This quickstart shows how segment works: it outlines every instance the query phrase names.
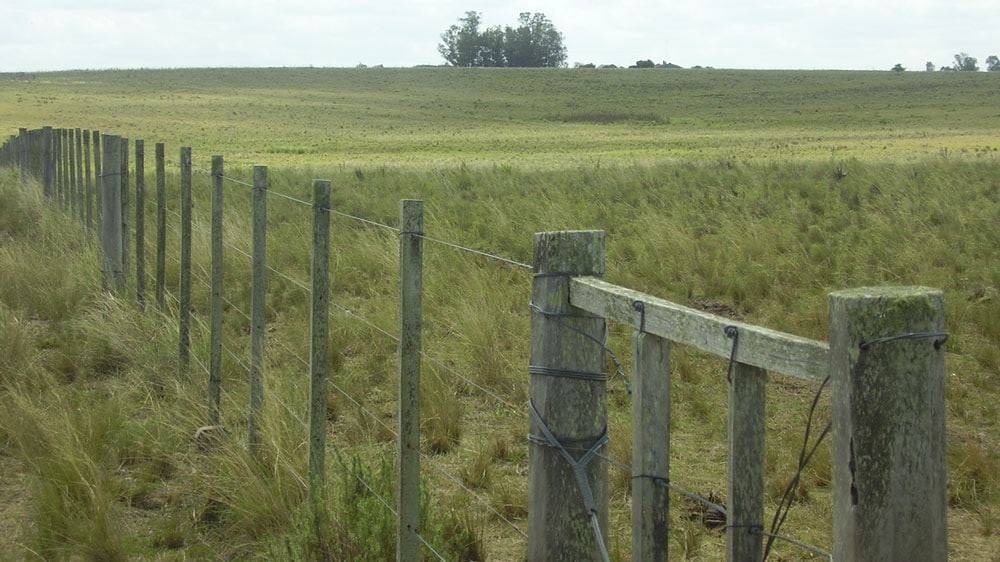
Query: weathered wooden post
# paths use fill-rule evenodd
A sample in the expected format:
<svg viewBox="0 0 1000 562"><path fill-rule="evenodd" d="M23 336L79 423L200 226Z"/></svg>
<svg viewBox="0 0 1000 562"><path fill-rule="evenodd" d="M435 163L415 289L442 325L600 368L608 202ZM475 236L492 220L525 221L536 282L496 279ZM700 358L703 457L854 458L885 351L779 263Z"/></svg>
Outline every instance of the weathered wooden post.
<svg viewBox="0 0 1000 562"><path fill-rule="evenodd" d="M120 165L121 179L121 214L123 245L123 264L126 270L131 269L131 250L130 243L131 239L129 210L130 206L130 166L129 162L130 158L129 143L129 138L121 137L120 145L121 157Z"/></svg>
<svg viewBox="0 0 1000 562"><path fill-rule="evenodd" d="M101 145L101 133L95 129L92 134L93 149L94 157L94 173L99 183L99 178L103 178L103 165ZM102 189L95 189L95 194L96 198L95 205L95 211L97 214L95 221L102 222L101 213L103 212L102 195Z"/></svg>
<svg viewBox="0 0 1000 562"><path fill-rule="evenodd" d="M250 404L248 420L249 438L249 448L254 455L258 455L262 444L259 427L263 413L264 395L264 370L265 304L267 283L266 242L268 172L267 166L254 166L253 175L253 210L251 316L250 333L251 344L250 383Z"/></svg>
<svg viewBox="0 0 1000 562"><path fill-rule="evenodd" d="M839 562L901 561L914 562L935 562L947 560L947 472L945 438L943 295L939 290L921 287L886 288L878 287L835 292L830 295L830 335L834 438L834 558Z"/></svg>
<svg viewBox="0 0 1000 562"><path fill-rule="evenodd" d="M91 161L90 130L83 130L83 156L84 172L85 198L85 219L88 230L92 230L94 223L93 211L94 191L94 183L91 173Z"/></svg>
<svg viewBox="0 0 1000 562"><path fill-rule="evenodd" d="M155 143L156 171L157 223L156 284L155 290L157 306L161 310L165 309L166 232L166 192L165 169L165 143Z"/></svg>
<svg viewBox="0 0 1000 562"><path fill-rule="evenodd" d="M82 200L79 189L80 185L78 181L78 161L76 155L78 148L78 142L75 137L75 133L76 129L66 129L66 147L68 163L67 171L70 201L71 215L78 216L82 208Z"/></svg>
<svg viewBox="0 0 1000 562"><path fill-rule="evenodd" d="M736 362L733 366L729 381L728 402L728 463L727 491L728 497L727 530L727 560L731 562L761 559L763 543L765 463L765 412L767 373L764 369ZM738 332L732 332L733 345L738 345Z"/></svg>
<svg viewBox="0 0 1000 562"><path fill-rule="evenodd" d="M135 216L136 256L136 294L138 305L144 308L146 304L145 231L145 177L144 140L138 139L135 142Z"/></svg>
<svg viewBox="0 0 1000 562"><path fill-rule="evenodd" d="M330 180L313 180L313 241L311 275L312 279L311 338L310 367L311 376L310 399L310 435L308 472L310 497L315 504L322 501L325 476L325 452L328 398L329 300L329 260L330 226L329 211L331 184Z"/></svg>
<svg viewBox="0 0 1000 562"><path fill-rule="evenodd" d="M634 339L634 369L632 403L633 436L632 447L632 561L637 562L667 561L668 555L669 489L663 485L669 481L671 388L670 341L652 334L637 332Z"/></svg>
<svg viewBox="0 0 1000 562"><path fill-rule="evenodd" d="M53 149L56 173L55 178L55 186L56 196L59 206L64 210L68 208L69 199L67 197L67 189L65 159L66 153L64 149L65 143L65 129L56 129L54 132L53 142L54 144Z"/></svg>
<svg viewBox="0 0 1000 562"><path fill-rule="evenodd" d="M56 164L54 146L54 136L52 127L46 126L42 128L41 141L41 174L43 181L43 193L48 198L54 198L56 194L55 188L56 174Z"/></svg>
<svg viewBox="0 0 1000 562"><path fill-rule="evenodd" d="M17 156L18 164L21 176L24 177L28 175L28 169L30 142L30 131L26 128L20 128L19 133L18 152Z"/></svg>
<svg viewBox="0 0 1000 562"><path fill-rule="evenodd" d="M179 292L179 357L181 369L187 369L190 364L191 287L192 243L192 153L190 147L180 147L181 194L181 218Z"/></svg>
<svg viewBox="0 0 1000 562"><path fill-rule="evenodd" d="M211 289L210 312L210 339L209 392L208 421L209 425L219 425L220 418L222 360L223 296L224 270L223 221L224 186L223 180L224 166L223 157L215 154L212 158L212 176L211 231Z"/></svg>
<svg viewBox="0 0 1000 562"><path fill-rule="evenodd" d="M595 456L605 454L607 446L607 377L603 341L606 329L605 320L573 307L570 300L569 278L573 276L603 276L605 265L604 231L566 231L535 234L534 249L529 385L530 442L529 455L528 560L532 562L607 560L608 475L607 465Z"/></svg>
<svg viewBox="0 0 1000 562"><path fill-rule="evenodd" d="M101 179L102 203L103 207L101 229L101 239L103 254L104 288L119 291L125 288L125 276L122 258L122 247L123 241L120 221L116 219L120 214L120 174L118 173L119 137L112 135L104 135L102 139L104 151L111 166L111 172L103 175Z"/></svg>
<svg viewBox="0 0 1000 562"><path fill-rule="evenodd" d="M401 324L399 348L399 457L397 489L398 523L397 530L397 562L420 560L420 544L418 534L420 530L420 372L422 332L422 268L423 202L416 200L402 200L400 206L400 266Z"/></svg>
<svg viewBox="0 0 1000 562"><path fill-rule="evenodd" d="M69 133L69 129L60 129L60 134L58 146L59 157L59 161L61 168L59 175L63 204L63 209L70 211L71 216L75 212L71 180L70 165L70 157L72 150Z"/></svg>
<svg viewBox="0 0 1000 562"><path fill-rule="evenodd" d="M76 128L74 131L75 138L74 142L75 156L76 191L78 215L81 224L86 224L86 217L84 179L84 173L82 137L82 129Z"/></svg>

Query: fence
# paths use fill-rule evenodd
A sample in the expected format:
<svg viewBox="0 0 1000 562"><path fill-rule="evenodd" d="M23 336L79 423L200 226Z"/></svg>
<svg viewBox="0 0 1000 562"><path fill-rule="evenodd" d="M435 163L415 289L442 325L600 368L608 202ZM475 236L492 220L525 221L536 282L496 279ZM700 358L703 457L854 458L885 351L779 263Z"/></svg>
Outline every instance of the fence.
<svg viewBox="0 0 1000 562"><path fill-rule="evenodd" d="M608 465L607 458L607 320L618 322L634 330L632 502L632 560L667 560L669 491L684 493L670 482L670 357L673 344L689 346L728 359L728 508L697 497L725 514L728 560L759 560L777 538L837 560L946 560L947 550L944 408L943 299L941 291L920 287L855 289L832 293L829 298L830 345L697 311L604 281L604 233L599 231L536 233L534 249L530 354L528 560L608 560ZM135 299L145 306L144 220L145 183L144 142L135 140L135 215L130 215L129 140L93 131L23 128L0 149L0 163L41 178L45 194L93 229L99 219L105 285L122 292L131 266L129 233L135 232ZM768 373L778 373L833 387L834 555L776 534L780 524L764 527L764 421ZM422 248L425 241L421 201L403 200L400 209L400 301L397 520L397 559L419 561L422 545L437 554L420 535L420 427L419 394L422 310ZM326 429L327 323L329 308L330 182L316 179L310 204L313 210L311 385L309 476L310 497L323 487ZM249 449L260 447L259 418L262 414L268 168L256 165L253 176L253 219ZM212 159L212 250L208 427L219 423L223 267L223 157ZM190 366L191 288L191 150L180 149L181 232L178 337L181 368ZM157 216L155 302L164 307L166 195L164 145L156 144ZM816 449L800 455L800 470Z"/></svg>

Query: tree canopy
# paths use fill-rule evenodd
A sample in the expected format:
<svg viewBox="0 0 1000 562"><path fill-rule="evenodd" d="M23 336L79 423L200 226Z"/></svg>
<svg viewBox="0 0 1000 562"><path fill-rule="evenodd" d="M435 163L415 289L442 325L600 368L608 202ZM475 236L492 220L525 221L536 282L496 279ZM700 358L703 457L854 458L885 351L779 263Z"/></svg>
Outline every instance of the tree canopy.
<svg viewBox="0 0 1000 562"><path fill-rule="evenodd" d="M966 53L959 53L954 56L955 64L954 62L953 69L957 71L979 71L978 60L974 57L970 56Z"/></svg>
<svg viewBox="0 0 1000 562"><path fill-rule="evenodd" d="M561 67L566 65L566 50L563 44L563 36L543 13L520 13L517 28L495 26L481 31L481 14L470 10L459 20L459 24L453 25L441 35L442 42L438 46L439 53L450 65L469 67Z"/></svg>

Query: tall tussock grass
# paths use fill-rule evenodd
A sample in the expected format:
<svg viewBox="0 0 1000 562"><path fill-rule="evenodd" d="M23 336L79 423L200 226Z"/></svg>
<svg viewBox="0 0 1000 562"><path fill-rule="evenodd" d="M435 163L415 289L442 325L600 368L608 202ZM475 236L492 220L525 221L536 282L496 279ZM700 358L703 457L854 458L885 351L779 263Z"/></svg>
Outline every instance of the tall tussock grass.
<svg viewBox="0 0 1000 562"><path fill-rule="evenodd" d="M331 392L333 428L341 416L360 451L350 460L331 464L329 493L316 505L306 495L306 400L302 366L294 359L306 353L294 341L275 346L260 447L254 455L247 449L245 423L235 394L247 392L238 362L230 361L224 371L227 389L223 405L228 438L203 448L192 438L196 428L205 424L205 379L199 370L178 368L175 328L170 316L137 303L130 295L104 292L99 274L99 254L91 234L38 195L39 185L5 172L0 181L0 349L0 455L22 467L30 484L14 555L19 559L108 561L140 559L383 560L396 556L392 462L363 459L371 431L385 422L368 419L370 409L394 403L394 396L374 394L359 408ZM348 367L363 374L339 381L350 395L362 395L373 379L380 387L389 377L394 352L391 340L376 352L356 347L359 363L351 358L350 330L334 327L331 359L334 375ZM423 504L426 537L452 559L485 560L476 520L446 511L436 516L426 495ZM199 353L206 344L203 330L196 326L192 343ZM373 332L364 330L352 337L370 339ZM288 307L271 317L279 325ZM350 458L338 450L330 459ZM246 333L234 322L236 336Z"/></svg>
<svg viewBox="0 0 1000 562"><path fill-rule="evenodd" d="M613 166L595 164L555 171L520 170L509 166L461 166L439 170L349 167L272 172L273 189L306 201L312 176L334 178L334 210L393 226L400 198L426 200L421 450L424 454L423 538L449 560L519 559L527 512L526 375L531 275L532 233L560 229L605 229L608 281L721 315L820 340L827 338L827 292L861 285L930 285L946 292L950 506L978 523L975 540L993 541L999 491L995 394L1000 377L998 272L1000 197L995 162L947 160L899 165L834 160L777 163L724 160ZM332 250L328 486L322 498L308 498L306 481L309 327L310 207L284 198L271 197L265 393L261 448L253 455L246 444L248 259L227 247L222 418L227 438L200 448L191 435L206 423L207 377L197 363L184 370L177 363L175 311L138 306L131 294L104 293L91 236L38 195L38 185L6 173L0 185L0 453L25 465L32 486L18 551L27 559L383 560L395 556L393 466L397 405L398 261L396 232L336 214ZM672 482L702 494L725 495L726 363L680 345L673 353ZM767 500L772 511L796 465L797 452L815 388L773 376L768 394ZM807 543L830 544L831 451L824 445L799 481L789 523ZM675 556L712 559L725 550L718 535L689 518L684 502L673 502L671 539ZM610 457L621 464L630 461L631 400L619 376L609 381ZM612 466L611 550L627 559L631 474ZM194 316L207 320L209 259L205 226L196 226ZM247 197L227 198L226 243L247 252ZM607 343L628 373L631 368L631 331L611 325ZM196 357L207 358L208 331L196 321L192 338ZM501 262L435 242L441 240L513 260ZM177 265L168 257L167 289L177 286ZM207 209L207 189L196 189L196 209ZM782 544L777 555L796 560L802 553ZM817 415L825 422L831 409L823 397Z"/></svg>

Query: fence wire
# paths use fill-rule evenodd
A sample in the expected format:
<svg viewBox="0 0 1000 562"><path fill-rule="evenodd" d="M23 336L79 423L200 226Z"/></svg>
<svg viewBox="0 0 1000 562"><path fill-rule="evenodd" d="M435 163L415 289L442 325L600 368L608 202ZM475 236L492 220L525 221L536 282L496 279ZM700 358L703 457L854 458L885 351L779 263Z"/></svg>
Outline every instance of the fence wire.
<svg viewBox="0 0 1000 562"><path fill-rule="evenodd" d="M525 263L427 236L421 233L418 237L430 243L493 260L506 265L530 270L534 267ZM491 506L489 502L467 487L456 477L440 466L433 458L421 452L421 456L429 461L430 466L475 498L526 539L527 534ZM478 389L514 412L520 413L520 408L433 357L421 352L423 358L460 380ZM771 531L755 530L770 539L764 556L765 560L773 539L783 541L832 560L831 554L819 548L776 533L788 510L779 518L780 506ZM727 508L709 499L676 486L665 479L655 479L655 483L687 498L727 515ZM368 416L397 438L397 432L337 384L331 381L331 386ZM378 326L361 315L335 303L331 303L336 309L398 343L399 337ZM386 224L331 209L323 209L334 215L399 234L400 229ZM396 511L389 502L375 491L373 487L358 474L352 474L386 509L395 515ZM311 289L308 284L296 279L273 267L267 266L268 271L309 293ZM273 190L267 189L268 193L307 208L314 208L313 203ZM623 471L632 472L631 467L601 454L595 454L598 458ZM243 359L224 344L222 349L243 369L249 372L249 367ZM417 536L428 551L440 560L446 560L419 532ZM228 298L222 297L232 310L249 320L250 316ZM210 370L195 352L190 355L198 367L208 375ZM243 187L254 188L252 184L222 175L223 180ZM285 345L283 349L308 368L310 363ZM309 426L288 405L276 400L305 427ZM239 254L252 259L248 252L224 241L226 247ZM628 380L619 362L614 358L616 369L628 387ZM191 316L203 331L210 330L204 321L196 315ZM206 283L204 267L198 264L201 275L194 274L198 280ZM594 340L615 357L606 342ZM164 292L178 306L180 301L169 291ZM818 445L818 441L808 454L803 450L807 462ZM194 223L197 230L205 232L204 227L199 223ZM199 173L214 176L211 172L199 169ZM802 457L800 455L800 466L796 478L803 468ZM167 209L171 215L181 218L177 212ZM823 431L820 440L829 432L828 428ZM812 422L812 410L810 410L810 426ZM172 255L173 262L180 262ZM807 426L806 443L809 435ZM824 382L819 392L823 390Z"/></svg>

